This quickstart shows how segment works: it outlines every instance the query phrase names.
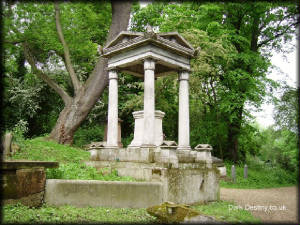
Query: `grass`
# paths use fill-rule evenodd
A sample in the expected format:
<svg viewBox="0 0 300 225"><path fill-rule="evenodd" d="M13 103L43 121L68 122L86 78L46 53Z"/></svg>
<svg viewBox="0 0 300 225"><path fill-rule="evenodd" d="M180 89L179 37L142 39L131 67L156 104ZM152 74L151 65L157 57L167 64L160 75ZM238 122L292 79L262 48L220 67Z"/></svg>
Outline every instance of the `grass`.
<svg viewBox="0 0 300 225"><path fill-rule="evenodd" d="M22 159L42 161L57 161L61 163L68 163L72 162L74 163L78 163L82 160L89 160L89 152L85 151L82 149L65 145L59 144L53 141L46 140L45 136L32 139L25 139L22 143L21 150L14 155L11 159Z"/></svg>
<svg viewBox="0 0 300 225"><path fill-rule="evenodd" d="M209 215L214 217L218 220L220 221L224 221L232 223L258 223L261 221L257 218L253 217L251 213L249 211L242 209L236 210L232 210L232 206L236 206L236 204L232 202L226 201L215 201L217 202L212 202L206 205L198 205L191 207L203 213L204 214Z"/></svg>
<svg viewBox="0 0 300 225"><path fill-rule="evenodd" d="M244 177L244 165L235 165L236 171L236 181L234 184L231 180L231 169L232 164L228 163L225 163L227 171L227 175L230 179L226 180L220 180L220 187L231 188L257 189L262 188L269 188L280 187L293 186L297 184L297 177L295 173L291 173L278 167L273 167L266 165L261 165L253 164L248 166L248 177L246 180Z"/></svg>
<svg viewBox="0 0 300 225"><path fill-rule="evenodd" d="M22 223L26 224L45 223L90 223L105 222L116 223L120 222L125 223L130 223L134 222L139 223L152 223L155 219L147 213L145 209L127 209L123 208L119 209L118 208L96 207L91 207L79 208L71 206L64 206L56 207L45 205L39 208L30 208L19 204L17 205L5 205L3 208L3 223Z"/></svg>
<svg viewBox="0 0 300 225"><path fill-rule="evenodd" d="M109 223L153 223L157 222L155 217L150 216L145 209L110 208L106 207L91 207L79 208L71 206L64 206L56 207L45 205L39 208L30 208L20 204L14 205L4 205L2 222L14 224L17 223L31 224L38 223ZM219 220L231 223L257 223L261 220L254 218L247 210L230 210L230 206L235 204L229 202L220 201L202 205L198 205L191 207L202 212L207 215L215 216Z"/></svg>
<svg viewBox="0 0 300 225"><path fill-rule="evenodd" d="M105 168L99 171L97 171L94 167L85 165L81 161L89 160L90 154L89 152L82 149L59 144L53 141L46 140L46 137L38 137L38 138L22 140L21 150L17 152L14 156L10 157L10 159L20 160L21 159L39 161L55 161L59 162L59 168L46 169L46 175L47 179L76 179L89 180L124 181L135 181L135 179L131 177L122 177L118 176L117 171L113 170L111 171Z"/></svg>

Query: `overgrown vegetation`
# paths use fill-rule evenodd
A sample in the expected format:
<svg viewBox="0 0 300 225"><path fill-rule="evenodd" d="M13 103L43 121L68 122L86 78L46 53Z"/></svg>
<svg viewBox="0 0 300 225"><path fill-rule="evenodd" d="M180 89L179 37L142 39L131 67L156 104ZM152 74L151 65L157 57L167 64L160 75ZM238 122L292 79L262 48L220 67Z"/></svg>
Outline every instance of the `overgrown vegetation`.
<svg viewBox="0 0 300 225"><path fill-rule="evenodd" d="M64 206L56 207L45 205L39 208L31 208L18 204L16 205L5 205L3 208L3 218L2 222L11 224L16 223L32 224L37 223L115 223L153 223L157 222L155 217L150 216L145 209L110 208L106 207L89 207L81 208L70 206ZM192 206L193 208L202 212L207 215L215 216L219 220L231 223L256 223L261 221L253 217L250 212L243 210L234 210L230 211L230 205L235 205L234 203L225 201L221 201L212 203L203 205Z"/></svg>
<svg viewBox="0 0 300 225"><path fill-rule="evenodd" d="M47 179L72 179L95 180L125 181L136 181L131 177L127 177L125 176L119 177L116 170L110 170L107 168L97 171L94 167L85 165L82 161L89 160L90 153L82 149L59 144L53 141L46 140L46 137L40 137L32 139L23 139L19 138L17 143L22 143L22 146L19 152L18 152L13 156L9 158L14 159L23 159L27 160L48 161L59 161L59 168L55 168L47 169L46 172Z"/></svg>

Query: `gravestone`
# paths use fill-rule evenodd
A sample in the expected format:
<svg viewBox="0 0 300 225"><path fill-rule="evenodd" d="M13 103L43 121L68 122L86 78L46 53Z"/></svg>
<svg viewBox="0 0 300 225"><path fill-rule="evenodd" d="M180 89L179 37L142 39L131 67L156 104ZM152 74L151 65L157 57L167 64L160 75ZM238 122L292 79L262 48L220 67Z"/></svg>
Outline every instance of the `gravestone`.
<svg viewBox="0 0 300 225"><path fill-rule="evenodd" d="M232 180L235 184L236 182L236 170L234 165L232 165L231 170L231 174Z"/></svg>
<svg viewBox="0 0 300 225"><path fill-rule="evenodd" d="M3 152L3 156L4 160L7 156L11 155L12 147L12 141L13 137L12 133L8 132L10 133L6 133L3 137L2 140Z"/></svg>
<svg viewBox="0 0 300 225"><path fill-rule="evenodd" d="M245 164L244 169L244 178L247 179L248 177L248 168L247 164Z"/></svg>

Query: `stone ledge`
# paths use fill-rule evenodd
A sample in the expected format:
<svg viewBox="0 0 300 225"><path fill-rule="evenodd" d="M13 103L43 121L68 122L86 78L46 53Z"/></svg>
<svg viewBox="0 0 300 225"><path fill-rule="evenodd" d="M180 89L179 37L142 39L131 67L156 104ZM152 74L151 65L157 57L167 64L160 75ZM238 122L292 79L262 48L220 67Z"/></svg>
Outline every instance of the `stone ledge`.
<svg viewBox="0 0 300 225"><path fill-rule="evenodd" d="M59 163L57 162L38 161L17 160L10 161L7 160L2 162L0 168L2 170L13 170L31 168L36 167L51 168L55 168L59 167Z"/></svg>

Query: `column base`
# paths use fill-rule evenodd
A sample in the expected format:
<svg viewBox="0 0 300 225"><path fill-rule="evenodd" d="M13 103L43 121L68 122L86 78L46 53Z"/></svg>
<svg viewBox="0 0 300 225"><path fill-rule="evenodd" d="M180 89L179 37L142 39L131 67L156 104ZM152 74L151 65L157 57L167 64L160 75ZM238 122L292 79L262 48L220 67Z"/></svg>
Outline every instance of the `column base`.
<svg viewBox="0 0 300 225"><path fill-rule="evenodd" d="M178 146L177 149L177 151L191 151L192 150L190 146Z"/></svg>
<svg viewBox="0 0 300 225"><path fill-rule="evenodd" d="M107 145L103 148L116 149L121 147L118 146L111 146Z"/></svg>
<svg viewBox="0 0 300 225"><path fill-rule="evenodd" d="M187 148L190 146L185 146L183 147L178 147L176 153L176 154L178 158L178 162L185 163L190 163L195 161L195 159L192 155L192 153L191 148Z"/></svg>
<svg viewBox="0 0 300 225"><path fill-rule="evenodd" d="M157 146L154 144L143 144L139 147L146 148L152 148Z"/></svg>

